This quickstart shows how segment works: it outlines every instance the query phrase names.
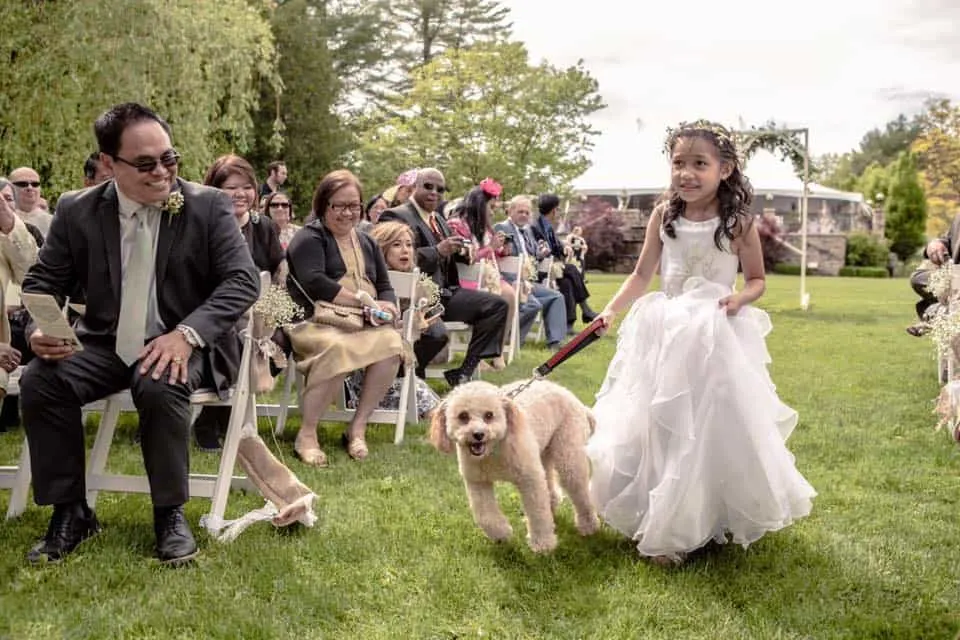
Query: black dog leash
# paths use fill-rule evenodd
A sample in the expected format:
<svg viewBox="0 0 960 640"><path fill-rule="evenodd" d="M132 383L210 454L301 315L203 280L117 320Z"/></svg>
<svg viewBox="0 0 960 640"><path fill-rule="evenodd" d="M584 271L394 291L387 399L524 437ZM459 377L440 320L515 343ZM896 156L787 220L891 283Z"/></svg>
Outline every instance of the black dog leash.
<svg viewBox="0 0 960 640"><path fill-rule="evenodd" d="M507 397L513 398L523 391L536 381L544 378L560 365L574 355L593 343L601 337L600 331L603 327L602 321L598 317L575 336L549 359L534 370L533 377L508 393Z"/></svg>

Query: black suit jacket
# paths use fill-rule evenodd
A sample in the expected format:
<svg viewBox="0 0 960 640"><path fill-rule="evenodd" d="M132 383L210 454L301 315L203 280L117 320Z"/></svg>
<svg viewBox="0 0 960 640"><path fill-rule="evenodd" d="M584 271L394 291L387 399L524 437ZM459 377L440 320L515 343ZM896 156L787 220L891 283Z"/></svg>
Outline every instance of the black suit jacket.
<svg viewBox="0 0 960 640"><path fill-rule="evenodd" d="M396 221L405 223L413 230L417 249L417 260L419 269L424 273L430 273L441 289L442 294L448 296L459 286L459 282L456 261L467 262L465 258L456 253L453 259L441 256L436 247L438 240L428 224L424 222L413 203L408 202L399 206L382 212L377 222ZM442 216L434 214L443 240L454 235Z"/></svg>
<svg viewBox="0 0 960 640"><path fill-rule="evenodd" d="M347 270L336 239L319 220L306 225L295 234L288 247L287 254L289 269L286 285L290 295L303 309L307 318L312 317L315 301L332 301L342 288L339 282L344 276ZM396 296L389 279L388 269L382 252L374 239L361 231L357 235L364 261L365 276L377 290L376 299L396 303Z"/></svg>
<svg viewBox="0 0 960 640"><path fill-rule="evenodd" d="M279 240L279 232L274 221L268 217L261 215L251 216L249 221L242 231L251 253L254 263L259 270L269 272L272 276L276 275L277 270L284 259L284 251Z"/></svg>
<svg viewBox="0 0 960 640"><path fill-rule="evenodd" d="M184 205L177 214L162 213L156 255L156 286L159 317L169 331L182 324L192 327L206 344L205 355L217 389L224 393L236 377L240 356L236 323L259 297L258 273L244 239L237 226L231 200L219 190L179 180L178 187L184 198ZM78 289L85 293L86 313L76 328L79 338L115 342L121 302L121 234L118 199L114 182L110 180L95 187L62 195L45 242L37 261L26 274L22 288L24 292L52 294L62 305L64 297Z"/></svg>
<svg viewBox="0 0 960 640"><path fill-rule="evenodd" d="M540 215L535 222L529 226L536 240L542 240L547 243L554 258L561 261L565 258L563 246L559 241L550 222L545 217Z"/></svg>

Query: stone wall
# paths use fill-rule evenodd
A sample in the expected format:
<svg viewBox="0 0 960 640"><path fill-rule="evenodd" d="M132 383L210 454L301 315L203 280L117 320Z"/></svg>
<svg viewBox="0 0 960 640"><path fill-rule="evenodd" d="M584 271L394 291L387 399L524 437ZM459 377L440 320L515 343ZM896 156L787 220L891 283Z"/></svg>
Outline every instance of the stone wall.
<svg viewBox="0 0 960 640"><path fill-rule="evenodd" d="M847 241L846 236L839 234L808 234L807 238L808 248L808 273L836 276L845 263L845 254ZM782 263L800 265L800 255L785 249ZM802 241L801 234L793 233L785 236L786 242L800 249Z"/></svg>

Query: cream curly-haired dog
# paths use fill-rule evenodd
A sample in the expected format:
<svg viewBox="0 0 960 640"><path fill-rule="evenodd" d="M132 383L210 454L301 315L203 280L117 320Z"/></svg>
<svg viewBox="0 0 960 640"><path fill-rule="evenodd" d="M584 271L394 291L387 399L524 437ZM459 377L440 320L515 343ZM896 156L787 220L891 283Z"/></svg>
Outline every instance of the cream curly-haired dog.
<svg viewBox="0 0 960 640"><path fill-rule="evenodd" d="M592 412L567 389L545 380L537 380L512 399L506 394L524 383L516 382L499 388L489 383L477 381L458 386L444 398L433 414L430 437L437 450L450 453L456 447L460 473L464 480L471 509L476 522L489 538L498 541L510 538L514 531L498 505L494 493L494 481L506 481L515 485L520 493L527 522L529 547L536 552L550 551L557 546L553 515L561 497L559 486L569 496L576 512L576 526L581 535L590 535L598 531L599 523L589 492L590 467L584 446L595 425Z"/></svg>

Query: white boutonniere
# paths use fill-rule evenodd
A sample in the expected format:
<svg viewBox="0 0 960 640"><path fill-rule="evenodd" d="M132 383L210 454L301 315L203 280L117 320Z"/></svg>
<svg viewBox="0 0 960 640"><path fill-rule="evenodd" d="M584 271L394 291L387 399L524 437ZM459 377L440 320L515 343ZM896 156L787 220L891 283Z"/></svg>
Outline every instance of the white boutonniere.
<svg viewBox="0 0 960 640"><path fill-rule="evenodd" d="M179 214L184 204L184 197L180 191L173 191L168 197L164 203L161 210L169 215L169 222L172 223L173 217L178 214Z"/></svg>

